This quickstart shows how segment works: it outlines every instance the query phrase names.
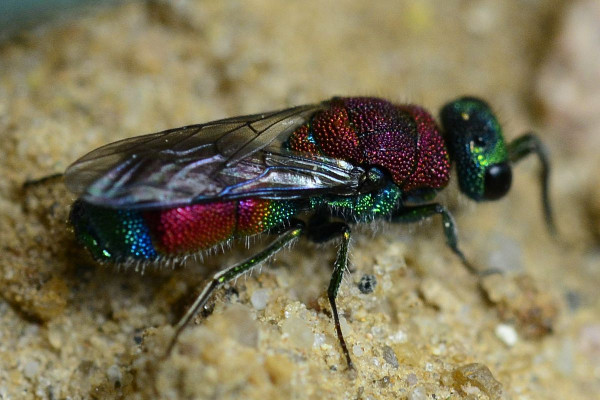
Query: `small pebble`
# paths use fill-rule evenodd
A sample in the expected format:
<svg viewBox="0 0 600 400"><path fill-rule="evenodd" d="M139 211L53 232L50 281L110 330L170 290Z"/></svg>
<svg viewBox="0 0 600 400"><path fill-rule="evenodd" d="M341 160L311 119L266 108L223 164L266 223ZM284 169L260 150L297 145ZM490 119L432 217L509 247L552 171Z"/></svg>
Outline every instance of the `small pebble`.
<svg viewBox="0 0 600 400"><path fill-rule="evenodd" d="M29 360L31 361L26 362L23 368L23 373L26 378L31 379L37 375L40 366L38 361L33 360Z"/></svg>
<svg viewBox="0 0 600 400"><path fill-rule="evenodd" d="M353 354L357 357L358 357L362 356L364 352L361 346L359 345L354 345L352 349Z"/></svg>
<svg viewBox="0 0 600 400"><path fill-rule="evenodd" d="M349 323L347 322L346 318L342 315L340 315L340 326L344 335L346 335L351 331L351 327Z"/></svg>
<svg viewBox="0 0 600 400"><path fill-rule="evenodd" d="M119 385L122 379L122 376L120 368L115 363L108 368L106 373L107 375L108 380L114 385Z"/></svg>
<svg viewBox="0 0 600 400"><path fill-rule="evenodd" d="M404 331L400 330L397 331L397 332L392 335L389 336L389 339L394 342L397 343L404 343L408 340L408 336Z"/></svg>
<svg viewBox="0 0 600 400"><path fill-rule="evenodd" d="M406 381L409 386L413 386L418 383L418 378L416 374L412 373L411 373L407 375L406 380Z"/></svg>
<svg viewBox="0 0 600 400"><path fill-rule="evenodd" d="M410 392L408 396L408 400L427 400L427 396L424 387L420 386L417 386Z"/></svg>
<svg viewBox="0 0 600 400"><path fill-rule="evenodd" d="M600 323L591 323L582 327L578 336L578 345L582 352L588 356L591 360L595 360L596 364L600 365Z"/></svg>
<svg viewBox="0 0 600 400"><path fill-rule="evenodd" d="M398 368L399 367L399 363L396 355L394 351L391 347L387 346L383 346L383 357L386 362L391 366L394 368Z"/></svg>
<svg viewBox="0 0 600 400"><path fill-rule="evenodd" d="M383 387L388 387L391 381L391 380L389 376L385 376L379 380L379 384Z"/></svg>
<svg viewBox="0 0 600 400"><path fill-rule="evenodd" d="M488 367L479 363L473 363L461 366L452 371L452 376L456 383L463 389L469 385L476 387L488 395L487 396L493 399L497 399L501 398L503 391L501 383L495 379Z"/></svg>
<svg viewBox="0 0 600 400"><path fill-rule="evenodd" d="M51 326L48 330L48 340L51 346L55 349L60 349L63 345L63 338L64 334L59 328L55 326Z"/></svg>
<svg viewBox="0 0 600 400"><path fill-rule="evenodd" d="M239 343L246 346L257 348L259 336L259 331L257 322L252 318L249 307L239 304L232 304L223 312L223 319L220 321L226 325L219 328L224 331L228 331L231 336Z"/></svg>
<svg viewBox="0 0 600 400"><path fill-rule="evenodd" d="M436 279L432 278L425 278L420 284L419 290L427 304L428 304L438 309L445 310L455 313L458 312L462 303L443 283Z"/></svg>
<svg viewBox="0 0 600 400"><path fill-rule="evenodd" d="M292 378L294 369L294 365L289 358L284 355L280 354L273 354L267 356L265 362L265 368L272 382L277 385L284 385L287 383L289 383Z"/></svg>
<svg viewBox="0 0 600 400"><path fill-rule="evenodd" d="M265 289L258 289L256 290L255 290L250 299L252 306L257 310L262 310L266 308L267 303L269 299L269 292Z"/></svg>
<svg viewBox="0 0 600 400"><path fill-rule="evenodd" d="M514 346L518 340L518 335L515 329L512 325L504 324L498 324L495 329L495 335L505 344L510 347Z"/></svg>
<svg viewBox="0 0 600 400"><path fill-rule="evenodd" d="M324 344L326 343L326 337L324 334L320 333L316 333L315 335L314 333L314 339L313 346L316 347L320 347Z"/></svg>
<svg viewBox="0 0 600 400"><path fill-rule="evenodd" d="M377 280L374 274L366 274L364 275L363 275L358 284L358 287L361 293L365 294L369 294L373 292L377 284Z"/></svg>
<svg viewBox="0 0 600 400"><path fill-rule="evenodd" d="M307 349L311 348L315 340L314 334L310 328L302 318L295 316L291 316L282 323L282 329L283 333L287 335L295 346L301 349Z"/></svg>

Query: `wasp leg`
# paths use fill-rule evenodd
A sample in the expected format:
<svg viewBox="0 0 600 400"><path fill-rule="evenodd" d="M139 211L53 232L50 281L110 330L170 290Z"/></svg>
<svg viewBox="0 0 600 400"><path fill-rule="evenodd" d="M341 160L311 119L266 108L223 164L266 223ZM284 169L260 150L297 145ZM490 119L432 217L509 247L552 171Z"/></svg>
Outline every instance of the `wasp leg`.
<svg viewBox="0 0 600 400"><path fill-rule="evenodd" d="M304 231L304 223L298 221L294 221L295 224L273 241L270 245L260 252L240 263L232 266L214 275L212 279L203 289L194 302L188 309L185 314L180 320L175 327L175 333L165 353L165 357L170 354L179 336L183 330L200 309L204 306L215 290L257 266L278 252L301 235Z"/></svg>
<svg viewBox="0 0 600 400"><path fill-rule="evenodd" d="M447 244L451 249L460 259L465 267L472 273L476 275L487 275L487 272L481 272L474 267L466 258L458 246L458 239L456 225L454 219L448 210L443 206L437 203L429 204L411 206L405 206L395 211L392 217L392 222L407 223L418 222L438 214L442 216L442 223Z"/></svg>
<svg viewBox="0 0 600 400"><path fill-rule="evenodd" d="M339 342L348 365L349 370L355 370L347 345L342 333L336 301L337 294L342 281L344 272L347 268L348 262L348 248L351 235L349 226L343 222L329 222L325 223L318 223L313 225L309 225L307 236L313 241L320 243L324 242L339 236L342 238L336 259L327 293L333 315L335 327Z"/></svg>
<svg viewBox="0 0 600 400"><path fill-rule="evenodd" d="M547 147L541 142L537 136L531 133L527 133L517 138L508 144L508 149L509 157L512 163L516 163L527 156L533 153L537 154L542 167L540 173L540 181L542 192L542 202L546 224L551 234L555 236L556 232L552 209L549 197L549 186L550 164Z"/></svg>

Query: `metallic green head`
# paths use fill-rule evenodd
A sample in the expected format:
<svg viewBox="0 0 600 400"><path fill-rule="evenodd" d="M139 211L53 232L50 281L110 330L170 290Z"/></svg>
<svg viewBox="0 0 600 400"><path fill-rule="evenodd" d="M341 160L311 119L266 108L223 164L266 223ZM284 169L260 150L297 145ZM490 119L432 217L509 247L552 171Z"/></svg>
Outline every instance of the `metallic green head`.
<svg viewBox="0 0 600 400"><path fill-rule="evenodd" d="M441 112L441 122L444 129L451 159L455 162L461 191L471 198L476 201L493 200L500 198L506 194L510 188L512 179L512 174L501 126L487 103L482 100L471 97L462 97L445 105Z"/></svg>

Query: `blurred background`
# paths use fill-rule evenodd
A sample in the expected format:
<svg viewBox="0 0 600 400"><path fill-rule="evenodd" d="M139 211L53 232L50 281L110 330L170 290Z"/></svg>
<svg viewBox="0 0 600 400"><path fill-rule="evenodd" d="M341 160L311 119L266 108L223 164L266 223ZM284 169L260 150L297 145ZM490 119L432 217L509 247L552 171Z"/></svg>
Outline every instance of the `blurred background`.
<svg viewBox="0 0 600 400"><path fill-rule="evenodd" d="M0 398L432 398L593 398L600 395L600 303L596 294L600 279L600 174L600 2L593 0L430 1L169 1L3 1L0 7L0 196ZM478 263L509 271L504 279L480 282L466 274L445 248L437 222L418 228L390 227L387 235L355 234L352 274L340 292L360 376L351 382L343 372L323 297L330 271L321 252L306 244L277 258L273 270L235 285L238 293L217 304L215 314L190 333L185 353L159 362L158 354L172 324L207 271L198 266L140 274L98 267L79 250L65 223L72 198L58 182L23 191L22 182L63 170L82 154L110 141L179 126L324 100L333 96L371 95L423 105L435 115L444 103L465 94L483 97L497 110L507 141L534 129L553 153L552 194L560 236L554 240L547 234L541 215L536 160L528 160L516 167L514 188L503 202L473 205L451 188L441 199L457 214L464 251ZM366 273L376 274L380 284L373 298L358 293L353 282ZM236 249L206 264L215 268L239 260L244 249ZM269 306L257 308L250 299L257 290L268 290ZM463 367L476 362L481 379L471 378Z"/></svg>

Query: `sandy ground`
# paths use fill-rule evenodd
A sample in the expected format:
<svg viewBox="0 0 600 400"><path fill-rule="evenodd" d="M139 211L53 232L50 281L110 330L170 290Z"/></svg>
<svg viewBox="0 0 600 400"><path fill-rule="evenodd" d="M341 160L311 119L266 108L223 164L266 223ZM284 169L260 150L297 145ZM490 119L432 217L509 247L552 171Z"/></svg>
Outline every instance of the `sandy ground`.
<svg viewBox="0 0 600 400"><path fill-rule="evenodd" d="M0 45L0 399L163 398L250 399L588 399L600 397L600 251L600 185L597 156L599 95L597 29L600 13L593 2L529 1L387 1L219 2L187 1L132 3L49 25ZM161 359L174 324L210 272L243 258L250 252L241 245L203 262L141 273L96 265L75 241L65 221L73 198L58 179L23 190L23 181L59 172L84 153L110 141L187 124L323 100L334 95L372 95L422 104L435 113L444 103L464 93L486 98L497 110L509 140L533 128L553 152L552 194L560 236L550 238L541 215L536 161L525 161L515 169L514 188L502 202L474 205L450 186L439 198L456 214L463 250L476 266L499 268L506 273L481 279L469 274L445 246L438 221L414 227L382 225L355 230L352 246L352 272L341 286L338 304L344 316L342 325L358 372L349 374L337 342L325 293L336 248L301 242L252 275L219 292L207 318L186 329L170 358ZM362 294L356 285L366 273L378 281L373 294Z"/></svg>

